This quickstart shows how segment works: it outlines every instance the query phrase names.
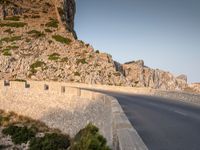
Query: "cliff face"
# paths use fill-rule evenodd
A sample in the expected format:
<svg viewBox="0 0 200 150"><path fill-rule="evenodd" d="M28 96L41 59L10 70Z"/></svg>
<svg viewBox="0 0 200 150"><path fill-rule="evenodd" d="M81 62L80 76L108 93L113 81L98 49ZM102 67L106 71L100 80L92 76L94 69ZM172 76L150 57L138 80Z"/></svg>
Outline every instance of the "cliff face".
<svg viewBox="0 0 200 150"><path fill-rule="evenodd" d="M164 71L151 69L145 66L143 61L132 62L124 64L121 64L113 61L110 55L94 50L90 45L76 39L76 34L74 31L74 20L76 9L75 0L12 0L2 0L0 3L0 79L6 79L13 80L17 79L48 80L52 80L70 82L77 82L97 84L148 87L171 90L180 89L184 89L187 85L186 76L175 77L170 73Z"/></svg>
<svg viewBox="0 0 200 150"><path fill-rule="evenodd" d="M176 77L172 74L168 72L157 69L152 69L144 65L143 59L138 61L135 61L123 64L121 68L127 80L128 80L134 85L132 86L145 87L149 87L157 89L170 90L182 90L186 88L187 86L187 77L184 75L183 75Z"/></svg>
<svg viewBox="0 0 200 150"><path fill-rule="evenodd" d="M0 14L0 18L3 19L4 19L9 16L13 16L22 15L27 13L27 11L32 11L34 16L34 13L39 14L39 13L43 12L44 13L48 13L52 14L52 10L55 14L56 12L57 17L56 17L58 21L62 22L63 25L66 26L66 29L74 34L75 39L76 38L76 34L74 30L74 21L76 10L76 5L75 0L54 0L50 1L46 0L41 1L37 0L33 1L29 0L25 1L26 0L2 0L0 4L1 4L0 9L1 13ZM47 14L47 16L51 16L49 15Z"/></svg>
<svg viewBox="0 0 200 150"><path fill-rule="evenodd" d="M66 27L66 29L73 33L74 37L77 38L76 34L74 30L74 22L76 11L76 5L75 0L54 0L55 7L57 8L58 14L58 15L60 19Z"/></svg>

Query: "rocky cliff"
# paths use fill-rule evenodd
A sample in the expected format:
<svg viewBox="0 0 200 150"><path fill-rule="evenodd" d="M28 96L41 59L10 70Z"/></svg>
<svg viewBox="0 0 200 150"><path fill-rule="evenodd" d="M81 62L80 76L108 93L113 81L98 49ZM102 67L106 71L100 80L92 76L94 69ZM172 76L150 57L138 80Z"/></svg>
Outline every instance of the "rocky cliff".
<svg viewBox="0 0 200 150"><path fill-rule="evenodd" d="M122 64L113 61L112 57L110 55L96 51L88 44L76 39L76 34L74 31L74 18L76 9L74 0L1 0L0 3L0 79L19 80L23 79L42 80L51 80L71 82L80 82L85 83L130 86L140 86L165 89L169 90L184 89L187 85L187 81L185 76L175 77L170 73L164 71L151 69L145 66L143 61L139 61Z"/></svg>
<svg viewBox="0 0 200 150"><path fill-rule="evenodd" d="M184 91L189 92L196 93L194 94L199 94L200 92L200 83L192 83L191 85L190 83L188 87L184 89Z"/></svg>
<svg viewBox="0 0 200 150"><path fill-rule="evenodd" d="M121 70L126 78L128 80L134 85L132 86L145 87L149 87L157 89L170 90L182 90L186 88L187 86L187 76L183 75L176 77L172 74L169 72L164 71L157 69L152 69L144 65L144 61L142 60L138 60L140 61L134 61L126 63L122 65L121 66Z"/></svg>

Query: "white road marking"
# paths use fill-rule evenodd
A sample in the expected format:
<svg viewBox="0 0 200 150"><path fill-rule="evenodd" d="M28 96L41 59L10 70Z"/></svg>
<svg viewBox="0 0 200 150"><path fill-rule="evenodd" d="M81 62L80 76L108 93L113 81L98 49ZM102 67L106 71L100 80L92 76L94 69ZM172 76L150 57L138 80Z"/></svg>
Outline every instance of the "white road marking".
<svg viewBox="0 0 200 150"><path fill-rule="evenodd" d="M187 116L187 114L181 111L175 110L174 111L174 112L179 114L183 116Z"/></svg>

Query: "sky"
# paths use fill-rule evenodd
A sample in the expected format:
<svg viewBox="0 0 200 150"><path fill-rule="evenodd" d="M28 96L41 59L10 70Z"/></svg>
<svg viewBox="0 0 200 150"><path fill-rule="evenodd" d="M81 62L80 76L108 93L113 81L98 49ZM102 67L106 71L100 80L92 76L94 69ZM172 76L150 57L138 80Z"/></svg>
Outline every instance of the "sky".
<svg viewBox="0 0 200 150"><path fill-rule="evenodd" d="M76 0L77 8L75 22L75 29L79 39L89 43L97 50L111 54L115 60L121 63L129 61L142 59L145 63L145 65L155 69L157 68L163 70L171 72L175 75L184 74L188 76L189 83L194 82L200 82L200 0Z"/></svg>

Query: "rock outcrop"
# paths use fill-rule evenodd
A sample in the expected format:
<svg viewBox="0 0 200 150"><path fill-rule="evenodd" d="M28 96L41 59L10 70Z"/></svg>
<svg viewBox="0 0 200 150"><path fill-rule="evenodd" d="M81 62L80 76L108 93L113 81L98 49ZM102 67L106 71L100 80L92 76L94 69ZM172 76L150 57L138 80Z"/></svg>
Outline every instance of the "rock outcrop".
<svg viewBox="0 0 200 150"><path fill-rule="evenodd" d="M191 92L195 93L200 94L200 83L191 83L193 84L189 84L189 85L185 90L185 91L190 92Z"/></svg>
<svg viewBox="0 0 200 150"><path fill-rule="evenodd" d="M183 90L187 85L187 77L184 75L183 75L176 77L172 74L168 72L157 69L152 69L144 65L144 61L142 60L138 60L140 61L134 61L123 64L122 67L123 73L127 80L131 82L133 86L144 87L149 87L157 89L170 90Z"/></svg>
<svg viewBox="0 0 200 150"><path fill-rule="evenodd" d="M149 87L159 89L171 90L184 89L187 85L187 77L183 75L176 78L171 73L156 69L156 70L145 66L143 61L135 61L123 64L115 62L110 55L94 50L90 45L76 39L76 34L74 30L74 18L76 10L75 0L24 0L2 0L0 3L1 20L0 21L0 79L19 80L24 80L28 79L37 80L53 80L69 82L80 82L85 83L128 86Z"/></svg>

